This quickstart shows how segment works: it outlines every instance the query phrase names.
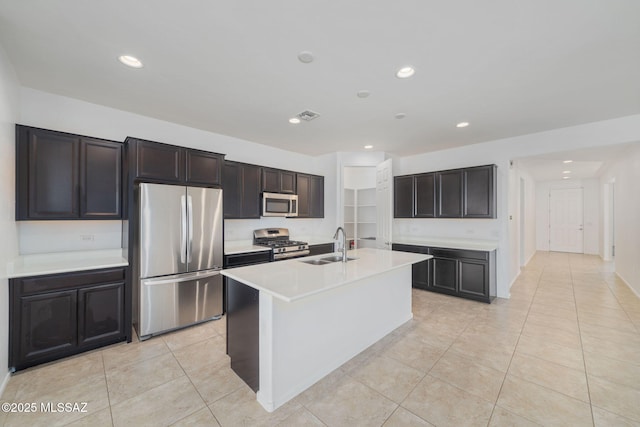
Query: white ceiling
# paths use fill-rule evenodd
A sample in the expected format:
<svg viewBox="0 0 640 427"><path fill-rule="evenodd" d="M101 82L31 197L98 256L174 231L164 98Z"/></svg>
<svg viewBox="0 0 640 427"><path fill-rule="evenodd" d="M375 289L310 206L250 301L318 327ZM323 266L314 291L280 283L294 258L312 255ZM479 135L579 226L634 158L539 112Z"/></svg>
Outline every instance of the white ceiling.
<svg viewBox="0 0 640 427"><path fill-rule="evenodd" d="M565 175L570 179L585 179L597 177L602 172L613 163L621 159L632 146L640 143L630 143L601 147L589 148L578 150L559 152L537 156L517 159L519 165L531 174L535 181L551 181L564 179ZM566 160L572 160L572 163L562 163ZM562 173L567 170L571 173Z"/></svg>
<svg viewBox="0 0 640 427"><path fill-rule="evenodd" d="M365 143L395 155L408 155L640 113L640 0L508 0L392 1L372 0L324 1L107 0L0 0L0 38L22 85L310 155L339 151L360 151ZM291 126L288 118L308 108L322 115L313 121ZM129 69L115 60L121 54L137 55L146 66L139 70ZM407 63L418 70L413 78L400 81L393 73ZM297 53L311 50L316 60L308 65L298 61ZM370 90L371 96L363 100L355 95L360 90ZM456 129L456 122L469 121L469 128ZM407 113L403 120L394 119L396 113Z"/></svg>

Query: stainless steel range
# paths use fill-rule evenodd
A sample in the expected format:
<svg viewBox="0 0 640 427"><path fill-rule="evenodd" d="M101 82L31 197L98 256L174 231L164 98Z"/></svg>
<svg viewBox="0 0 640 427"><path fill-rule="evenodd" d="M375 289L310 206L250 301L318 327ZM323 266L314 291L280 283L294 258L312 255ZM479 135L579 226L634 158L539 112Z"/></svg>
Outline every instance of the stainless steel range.
<svg viewBox="0 0 640 427"><path fill-rule="evenodd" d="M254 244L264 246L269 246L272 250L272 257L273 261L304 256L309 255L309 246L307 242L295 241L290 240L289 234L289 230L285 228L267 228L265 229L259 229L254 231Z"/></svg>

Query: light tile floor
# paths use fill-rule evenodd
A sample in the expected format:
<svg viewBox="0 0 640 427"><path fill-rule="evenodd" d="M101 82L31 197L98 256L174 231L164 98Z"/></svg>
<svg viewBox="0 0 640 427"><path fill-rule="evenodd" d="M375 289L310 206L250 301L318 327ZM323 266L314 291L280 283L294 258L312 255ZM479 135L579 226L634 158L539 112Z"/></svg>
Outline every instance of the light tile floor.
<svg viewBox="0 0 640 427"><path fill-rule="evenodd" d="M88 413L0 413L0 425L159 426L163 425L204 426L308 425L349 426L460 426L467 425L512 426L516 425L603 426L640 425L640 301L611 271L611 266L594 256L538 252L512 287L510 300L500 299L489 305L417 290L413 292L414 319L359 355L272 414L263 410L248 387L230 370L225 350L225 320L208 323L141 343L121 344L13 375L2 397L2 402L88 402Z"/></svg>

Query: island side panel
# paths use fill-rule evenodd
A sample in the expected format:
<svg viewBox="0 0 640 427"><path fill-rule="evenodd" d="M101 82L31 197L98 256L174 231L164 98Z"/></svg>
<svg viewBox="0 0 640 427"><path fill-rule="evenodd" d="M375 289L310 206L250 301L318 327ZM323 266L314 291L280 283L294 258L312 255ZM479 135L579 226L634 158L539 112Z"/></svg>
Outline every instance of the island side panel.
<svg viewBox="0 0 640 427"><path fill-rule="evenodd" d="M411 305L411 266L407 265L315 295L292 302L286 302L263 293L260 294L260 388L256 398L266 410L273 411L412 318Z"/></svg>
<svg viewBox="0 0 640 427"><path fill-rule="evenodd" d="M227 353L231 360L231 367L237 375L255 391L259 389L259 291L240 282L227 278L227 291L226 295L227 303Z"/></svg>

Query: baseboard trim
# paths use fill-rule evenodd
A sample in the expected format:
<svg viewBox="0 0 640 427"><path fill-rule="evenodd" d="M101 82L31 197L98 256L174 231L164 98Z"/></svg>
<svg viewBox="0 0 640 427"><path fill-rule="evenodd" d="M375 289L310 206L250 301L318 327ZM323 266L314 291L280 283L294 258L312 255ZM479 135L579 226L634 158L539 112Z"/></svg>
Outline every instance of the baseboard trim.
<svg viewBox="0 0 640 427"><path fill-rule="evenodd" d="M622 277L618 272L615 272L616 277L618 277L636 296L636 297L640 298L640 293L633 288L629 283L629 282Z"/></svg>
<svg viewBox="0 0 640 427"><path fill-rule="evenodd" d="M11 376L10 372L6 372L4 377L0 385L0 396L2 396L11 377Z"/></svg>

